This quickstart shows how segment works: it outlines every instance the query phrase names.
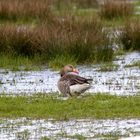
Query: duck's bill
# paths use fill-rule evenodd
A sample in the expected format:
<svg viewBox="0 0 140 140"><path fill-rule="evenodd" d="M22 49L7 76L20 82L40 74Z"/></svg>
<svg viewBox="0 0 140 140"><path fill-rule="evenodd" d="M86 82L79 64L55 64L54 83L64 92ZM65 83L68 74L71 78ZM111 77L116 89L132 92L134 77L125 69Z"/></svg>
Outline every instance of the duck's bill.
<svg viewBox="0 0 140 140"><path fill-rule="evenodd" d="M73 72L79 74L79 71L77 69L73 69Z"/></svg>

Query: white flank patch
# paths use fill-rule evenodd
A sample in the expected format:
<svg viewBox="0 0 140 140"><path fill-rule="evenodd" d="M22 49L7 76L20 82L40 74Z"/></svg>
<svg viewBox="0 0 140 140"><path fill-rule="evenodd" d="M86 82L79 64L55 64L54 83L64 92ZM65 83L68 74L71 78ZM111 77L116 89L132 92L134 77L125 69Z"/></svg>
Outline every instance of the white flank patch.
<svg viewBox="0 0 140 140"><path fill-rule="evenodd" d="M83 84L78 84L70 86L70 92L73 93L83 93L84 92L92 86L89 84L85 84L87 83Z"/></svg>

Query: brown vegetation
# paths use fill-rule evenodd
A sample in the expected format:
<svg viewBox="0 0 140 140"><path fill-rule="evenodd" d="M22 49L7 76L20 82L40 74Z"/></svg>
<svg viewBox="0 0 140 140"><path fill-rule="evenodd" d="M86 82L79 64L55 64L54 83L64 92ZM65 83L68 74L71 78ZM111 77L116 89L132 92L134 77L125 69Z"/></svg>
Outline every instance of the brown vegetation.
<svg viewBox="0 0 140 140"><path fill-rule="evenodd" d="M54 58L59 55L69 55L76 58L79 62L109 61L112 60L113 52L111 48L107 46L109 46L109 40L106 35L107 34L103 32L102 28L103 28L101 23L98 19L94 18L91 20L87 21L83 19L79 20L73 17L68 17L64 19L57 21L52 24L51 25L46 23L33 28L25 26L23 27L14 26L10 25L4 25L0 27L0 52L9 52L13 54L20 55L24 55L31 56L37 54L44 54L48 60L49 59Z"/></svg>
<svg viewBox="0 0 140 140"><path fill-rule="evenodd" d="M102 18L110 19L123 17L127 17L132 15L134 11L134 7L132 3L128 2L125 0L119 1L121 0L115 0L117 1L113 0L105 0L103 5L101 5L101 6L99 14Z"/></svg>
<svg viewBox="0 0 140 140"><path fill-rule="evenodd" d="M135 20L131 21L127 21L127 22L124 27L122 33L120 37L122 43L123 43L125 51L126 50L131 50L129 49L134 50L139 50L140 52L140 20Z"/></svg>
<svg viewBox="0 0 140 140"><path fill-rule="evenodd" d="M0 0L0 19L16 20L20 18L23 19L27 19L31 18L42 19L52 18L52 14L49 7L49 3L45 0Z"/></svg>

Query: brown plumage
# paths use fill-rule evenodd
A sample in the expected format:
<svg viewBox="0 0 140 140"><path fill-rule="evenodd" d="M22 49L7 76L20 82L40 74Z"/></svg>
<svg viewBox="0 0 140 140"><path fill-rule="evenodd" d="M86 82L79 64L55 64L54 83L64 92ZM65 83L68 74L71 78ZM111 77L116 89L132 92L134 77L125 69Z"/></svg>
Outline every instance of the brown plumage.
<svg viewBox="0 0 140 140"><path fill-rule="evenodd" d="M82 77L78 75L78 70L77 70L71 65L66 65L61 71L60 73L61 77L58 82L58 88L60 91L64 96L68 96L79 95L84 92L91 87L91 85L92 79L87 79Z"/></svg>

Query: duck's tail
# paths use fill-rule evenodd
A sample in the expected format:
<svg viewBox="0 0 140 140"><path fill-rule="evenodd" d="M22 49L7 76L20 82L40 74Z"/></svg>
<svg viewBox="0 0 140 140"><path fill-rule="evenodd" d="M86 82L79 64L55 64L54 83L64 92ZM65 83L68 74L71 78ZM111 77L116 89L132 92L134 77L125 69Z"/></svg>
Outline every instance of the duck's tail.
<svg viewBox="0 0 140 140"><path fill-rule="evenodd" d="M94 79L86 79L89 84L92 84L93 80Z"/></svg>

